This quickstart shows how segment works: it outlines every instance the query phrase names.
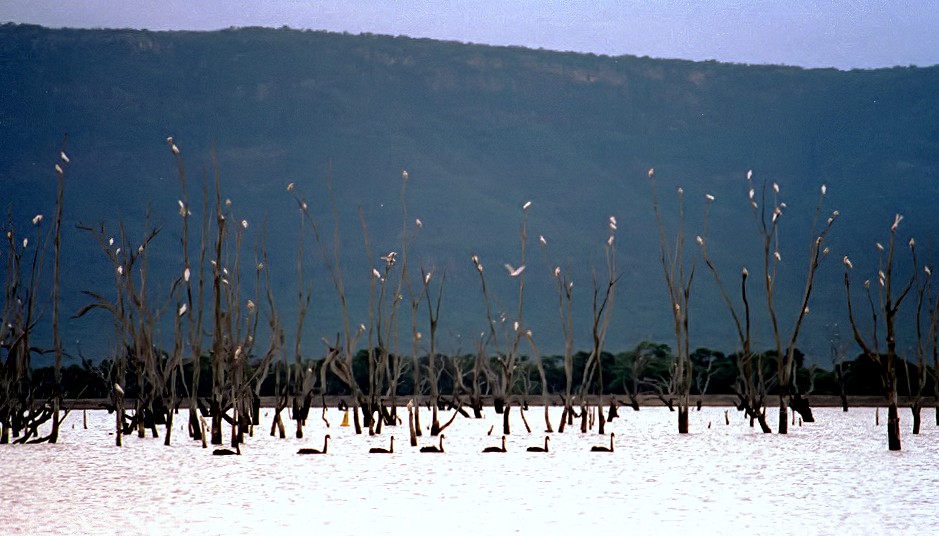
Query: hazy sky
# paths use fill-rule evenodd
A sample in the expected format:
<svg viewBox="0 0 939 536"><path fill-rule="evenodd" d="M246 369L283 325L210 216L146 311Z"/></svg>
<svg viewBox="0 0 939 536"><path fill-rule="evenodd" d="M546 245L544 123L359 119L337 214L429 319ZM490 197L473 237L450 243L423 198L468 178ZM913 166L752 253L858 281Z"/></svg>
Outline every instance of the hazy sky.
<svg viewBox="0 0 939 536"><path fill-rule="evenodd" d="M818 0L716 0L696 2L689 0L543 0L539 1L465 0L433 1L423 0L166 0L151 2L128 0L0 0L0 21L24 22L53 27L177 29L215 29L236 26L267 26L412 36L480 43L619 55L624 54L669 58L706 59L744 63L772 63L812 67L865 68L901 65L939 65L939 0Z"/></svg>

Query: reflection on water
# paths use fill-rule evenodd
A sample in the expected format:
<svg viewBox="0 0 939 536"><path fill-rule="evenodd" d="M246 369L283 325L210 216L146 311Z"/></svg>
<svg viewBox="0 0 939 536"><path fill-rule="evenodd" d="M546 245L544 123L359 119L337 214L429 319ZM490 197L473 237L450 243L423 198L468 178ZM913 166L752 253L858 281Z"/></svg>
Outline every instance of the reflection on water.
<svg viewBox="0 0 939 536"><path fill-rule="evenodd" d="M481 454L483 447L500 445L501 418L488 409L485 420L458 419L445 432L444 454L422 454L408 445L407 426L389 427L381 437L355 436L353 428L340 428L341 413L329 410L330 429L319 419L310 419L305 439L275 439L267 435L270 416L242 448L243 456L215 457L177 430L173 447L164 447L161 439L125 437L124 447L113 447L113 417L102 411L88 412L89 430L82 429L80 412L68 417L58 445L0 446L0 534L237 534L259 531L373 535L436 532L447 534L561 533L572 530L706 534L935 534L939 529L939 471L939 430L929 423L919 437L909 434L909 419L904 414L903 452L888 452L884 427L874 425L874 409L815 409L817 423L791 427L789 436L763 435L732 409L730 426L724 424L724 408L707 408L691 414L692 435L678 436L674 415L664 408L622 409L621 417L606 426L617 435L614 453L590 453L591 445L608 445L609 438L574 430L552 434L548 453L525 453L527 446L544 445L542 409L534 408L526 414L533 433L527 433L516 412L506 453ZM327 456L297 456L298 447L321 448L324 433L332 434ZM394 455L368 455L370 446L387 447L389 434L396 435ZM437 439L425 434L419 444L435 444Z"/></svg>

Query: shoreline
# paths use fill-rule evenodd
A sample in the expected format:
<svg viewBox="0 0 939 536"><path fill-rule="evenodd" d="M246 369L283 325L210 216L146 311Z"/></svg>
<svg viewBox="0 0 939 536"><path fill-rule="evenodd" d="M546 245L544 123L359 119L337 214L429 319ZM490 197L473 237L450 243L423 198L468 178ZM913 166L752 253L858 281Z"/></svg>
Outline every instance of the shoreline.
<svg viewBox="0 0 939 536"><path fill-rule="evenodd" d="M710 394L708 395L692 395L691 406L695 407L700 399L702 407L736 407L737 397L731 394ZM63 399L63 409L86 410L106 409L109 399L97 398ZM852 395L847 397L849 408L865 408L886 407L886 401L884 396ZM807 395L803 397L808 400L811 407L842 407L841 398L837 395ZM640 407L667 407L656 395L644 394L637 397ZM628 409L630 405L629 397L624 395L604 395L602 406L608 407L612 397L621 408ZM430 405L430 396L422 395L418 397L408 396L397 396L396 405L402 408L411 400L416 398L422 406ZM352 396L331 395L325 397L326 407L337 408L341 402L351 403ZM541 395L530 395L517 400L526 400L529 406L543 407ZM261 398L261 408L275 408L276 397L266 396ZM925 396L921 398L922 408L927 409L937 406L933 396ZM910 408L913 397L900 396L897 400L900 408ZM779 398L775 395L766 396L767 409L777 408ZM549 395L549 401L551 406L560 406L564 403L559 395ZM483 408L493 408L493 396L482 396ZM311 403L311 408L323 408L323 397L315 397ZM129 410L134 406L135 399L127 398L124 403ZM591 395L587 397L591 406L596 406L597 395ZM448 404L452 397L444 396L440 399ZM185 398L179 408L189 407ZM464 407L469 407L466 403L467 397L463 396ZM391 402L389 398L381 397L385 403ZM289 401L286 410L291 407Z"/></svg>

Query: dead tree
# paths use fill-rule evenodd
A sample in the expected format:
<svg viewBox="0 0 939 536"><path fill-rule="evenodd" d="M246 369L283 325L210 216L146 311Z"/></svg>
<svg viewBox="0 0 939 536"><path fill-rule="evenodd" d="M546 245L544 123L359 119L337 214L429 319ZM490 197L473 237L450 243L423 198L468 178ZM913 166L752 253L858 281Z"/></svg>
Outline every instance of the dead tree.
<svg viewBox="0 0 939 536"><path fill-rule="evenodd" d="M837 382L839 386L839 396L841 400L843 412L848 412L849 409L846 391L846 374L844 368L844 361L846 353L846 348L841 342L840 332L836 323L830 341L830 357L833 371L835 374Z"/></svg>
<svg viewBox="0 0 939 536"><path fill-rule="evenodd" d="M835 210L818 232L816 227L827 189L823 184L820 190L820 196L815 212L812 229L813 238L810 246L808 267L803 291L798 312L787 342L784 347L776 309L776 285L778 268L782 260L779 250L779 225L787 205L779 200L779 185L772 183L772 207L767 206L767 183L762 187L761 204L756 203L756 191L752 183L752 171L747 174L749 190L749 201L761 242L762 250L763 272L767 305L776 351L779 406L778 433L785 434L788 430L788 408L794 396L798 395L794 386L795 373L794 360L797 340L804 320L809 311L809 302L813 288L814 279L820 260L827 255L828 248L821 245L838 215ZM805 413L802 418L811 420L811 413ZM802 400L798 408L808 408Z"/></svg>
<svg viewBox="0 0 939 536"><path fill-rule="evenodd" d="M653 196L653 206L659 230L660 258L668 292L676 340L676 356L673 376L675 381L678 406L678 433L689 433L689 420L690 390L692 375L692 367L690 359L689 308L692 283L695 269L693 261L686 275L684 252L684 222L683 189L678 187L679 221L676 242L673 250L666 237L663 219L659 209L654 178L654 170L650 168L648 175L652 184Z"/></svg>
<svg viewBox="0 0 939 536"><path fill-rule="evenodd" d="M604 285L600 284L595 273L593 280L593 292L591 324L592 346L585 368L589 370L592 366L596 373L597 382L596 387L597 391L598 431L599 435L605 435L605 419L602 412L603 400L603 375L602 358L606 335L611 321L616 289L620 276L617 272L616 263L615 235L617 228L617 223L615 217L611 216L608 221L609 236L605 246L607 277ZM584 390L589 389L589 382L584 382ZM594 371L591 370L586 376L591 376ZM586 397L582 397L586 407Z"/></svg>
<svg viewBox="0 0 939 536"><path fill-rule="evenodd" d="M878 248L881 252L880 270L878 271L879 295L879 307L875 306L871 297L869 281L864 282L872 316L873 334L868 338L862 334L855 318L850 283L850 271L853 266L848 257L844 257L843 262L845 266L844 279L849 317L854 339L861 348L865 356L879 365L884 387L884 392L888 407L887 433L889 451L901 450L897 392L896 363L897 356L896 345L896 317L903 300L912 288L915 280L912 276L897 294L894 289L894 261L896 234L902 216L897 215L890 229L890 237L884 258L884 248L878 243ZM877 330L878 318L883 320L885 331L886 354L880 352Z"/></svg>
<svg viewBox="0 0 939 536"><path fill-rule="evenodd" d="M910 401L910 408L912 415L912 434L919 434L921 426L921 411L923 406L927 377L926 355L931 352L935 355L935 347L930 348L934 343L939 315L935 306L924 316L923 308L931 298L931 270L927 265L924 269L924 278L921 282L917 262L914 239L910 239L909 245L911 252L917 298L915 315L916 357L915 371L916 375L914 382L910 375L910 367L906 360L902 360ZM936 303L939 304L939 296Z"/></svg>

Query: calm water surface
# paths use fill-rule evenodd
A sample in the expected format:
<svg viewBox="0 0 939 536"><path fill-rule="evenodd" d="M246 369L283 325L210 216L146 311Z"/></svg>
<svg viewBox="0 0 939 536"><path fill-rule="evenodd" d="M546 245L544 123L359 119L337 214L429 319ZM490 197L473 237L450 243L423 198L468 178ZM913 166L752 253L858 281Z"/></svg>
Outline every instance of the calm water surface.
<svg viewBox="0 0 939 536"><path fill-rule="evenodd" d="M622 417L606 426L617 435L614 454L588 452L591 445L608 445L609 438L572 430L551 434L549 454L527 453L525 447L544 444L542 408L525 413L533 432L529 434L515 411L506 454L480 454L483 447L500 444L501 418L488 409L485 420L458 419L445 431L444 454L424 454L408 446L407 426L387 427L381 436L356 436L352 428L339 427L341 412L329 410L330 429L317 415L309 420L305 439L275 439L268 436L271 411L242 448L243 456L216 457L176 429L172 448L163 446L163 440L125 435L124 448L113 447L113 417L102 411L88 412L89 429L82 429L82 412L71 413L57 445L0 446L0 534L239 534L251 532L357 534L542 534L615 532L673 534L938 534L939 526L939 431L930 412L921 436L910 435L908 412L903 414L903 452L887 452L884 425L875 426L874 409L815 409L817 423L791 427L789 436L763 435L732 409L730 426L724 424L724 408L707 408L691 414L692 435L678 436L675 415L664 408L621 409ZM296 456L298 447L321 447L325 432L333 436L326 456ZM370 446L387 446L391 434L396 436L394 455L368 455ZM422 446L436 442L427 433L419 442ZM555 427L561 410L552 408ZM422 422L430 422L429 412L422 412ZM187 422L183 411L176 422Z"/></svg>

